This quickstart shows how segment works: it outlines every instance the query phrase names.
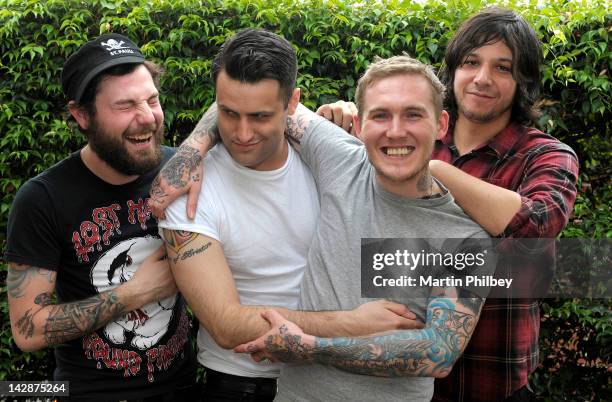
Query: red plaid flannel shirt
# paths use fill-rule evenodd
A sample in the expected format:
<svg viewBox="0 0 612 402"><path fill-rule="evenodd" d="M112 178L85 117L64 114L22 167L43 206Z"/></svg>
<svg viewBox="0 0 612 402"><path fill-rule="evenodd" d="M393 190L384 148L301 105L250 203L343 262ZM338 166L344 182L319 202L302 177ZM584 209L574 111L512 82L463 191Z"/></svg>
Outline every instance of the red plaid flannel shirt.
<svg viewBox="0 0 612 402"><path fill-rule="evenodd" d="M450 131L442 140L437 141L433 157L450 163L467 173L493 184L516 192L521 195L522 205L503 233L505 238L555 238L566 225L576 196L576 181L578 173L578 160L573 150L553 137L538 130L512 123L486 144L460 157L453 143L453 136ZM538 365L539 306L537 299L488 298L485 303L478 325L462 357L457 361L448 377L436 380L433 401L500 401L527 384L529 375Z"/></svg>

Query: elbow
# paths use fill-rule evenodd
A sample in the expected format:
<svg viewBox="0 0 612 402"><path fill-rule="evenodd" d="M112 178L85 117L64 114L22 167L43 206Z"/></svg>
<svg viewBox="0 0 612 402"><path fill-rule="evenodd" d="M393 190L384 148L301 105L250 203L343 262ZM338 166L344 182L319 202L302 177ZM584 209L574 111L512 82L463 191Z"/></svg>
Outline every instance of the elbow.
<svg viewBox="0 0 612 402"><path fill-rule="evenodd" d="M42 349L46 346L37 343L18 335L16 336L13 332L13 340L16 346L23 352L34 352Z"/></svg>
<svg viewBox="0 0 612 402"><path fill-rule="evenodd" d="M220 347L224 349L231 350L242 343L234 339L228 334L221 330L215 330L210 332L211 336L217 344Z"/></svg>

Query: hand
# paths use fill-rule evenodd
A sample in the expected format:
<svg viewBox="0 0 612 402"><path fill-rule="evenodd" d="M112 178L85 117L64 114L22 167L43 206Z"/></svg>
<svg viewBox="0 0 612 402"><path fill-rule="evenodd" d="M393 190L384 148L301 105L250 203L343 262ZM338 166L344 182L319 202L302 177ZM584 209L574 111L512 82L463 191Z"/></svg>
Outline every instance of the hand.
<svg viewBox="0 0 612 402"><path fill-rule="evenodd" d="M183 144L176 153L162 168L154 180L151 187L150 192L149 206L153 215L160 219L165 219L165 209L175 200L183 194L188 193L187 204L187 215L189 219L194 219L199 194L201 190L203 171L202 157L198 151L190 146Z"/></svg>
<svg viewBox="0 0 612 402"><path fill-rule="evenodd" d="M269 322L272 329L265 334L253 341L238 346L233 350L238 353L249 353L255 362L259 362L265 359L275 362L286 362L300 360L309 360L313 358L309 354L314 346L314 336L305 334L298 326L287 320L275 310L268 310L260 315Z"/></svg>
<svg viewBox="0 0 612 402"><path fill-rule="evenodd" d="M353 123L353 119L357 117L358 113L357 107L353 102L337 101L338 102L323 105L317 109L316 113L339 126L352 135L356 135L355 130L355 126Z"/></svg>
<svg viewBox="0 0 612 402"><path fill-rule="evenodd" d="M424 323L418 320L415 314L410 311L405 305L386 300L376 300L359 306L350 312L355 324L357 330L354 336L368 335L374 333L402 329L420 329L425 327Z"/></svg>
<svg viewBox="0 0 612 402"><path fill-rule="evenodd" d="M144 260L132 277L124 286L128 286L132 290L132 294L137 301L137 305L129 310L139 308L151 302L161 300L171 296L178 292L166 255L165 246L161 246L152 254Z"/></svg>

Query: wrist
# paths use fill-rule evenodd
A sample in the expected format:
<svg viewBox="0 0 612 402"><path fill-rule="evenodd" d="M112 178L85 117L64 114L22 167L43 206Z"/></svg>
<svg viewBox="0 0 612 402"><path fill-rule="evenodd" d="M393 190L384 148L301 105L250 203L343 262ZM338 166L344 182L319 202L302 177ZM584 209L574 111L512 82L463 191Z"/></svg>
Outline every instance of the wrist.
<svg viewBox="0 0 612 402"><path fill-rule="evenodd" d="M134 281L133 279L124 283L117 287L113 290L115 293L119 301L124 307L126 311L132 311L141 307L146 303L141 303L144 297L145 292L139 289L137 281Z"/></svg>

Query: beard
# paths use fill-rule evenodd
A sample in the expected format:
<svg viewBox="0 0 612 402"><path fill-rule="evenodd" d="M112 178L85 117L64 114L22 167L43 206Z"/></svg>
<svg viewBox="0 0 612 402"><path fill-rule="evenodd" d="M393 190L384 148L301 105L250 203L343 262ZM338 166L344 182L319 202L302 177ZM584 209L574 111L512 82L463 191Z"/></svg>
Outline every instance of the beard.
<svg viewBox="0 0 612 402"><path fill-rule="evenodd" d="M88 142L92 150L105 162L115 170L127 176L138 175L142 175L158 167L161 162L162 158L161 144L164 136L164 128L163 124L158 125L154 123L146 126L141 126L136 130L127 129L119 136L114 135L109 133L104 130L95 117L87 134L88 138ZM133 155L128 151L123 142L128 140L125 138L130 135L135 135L149 132L154 132L151 141L155 142L152 149L140 151Z"/></svg>
<svg viewBox="0 0 612 402"><path fill-rule="evenodd" d="M459 114L463 115L467 120L474 122L483 124L488 123L494 120L512 108L512 102L504 106L501 110L497 109L492 109L486 112L480 113L470 110L462 106L461 103L458 103L458 108Z"/></svg>

